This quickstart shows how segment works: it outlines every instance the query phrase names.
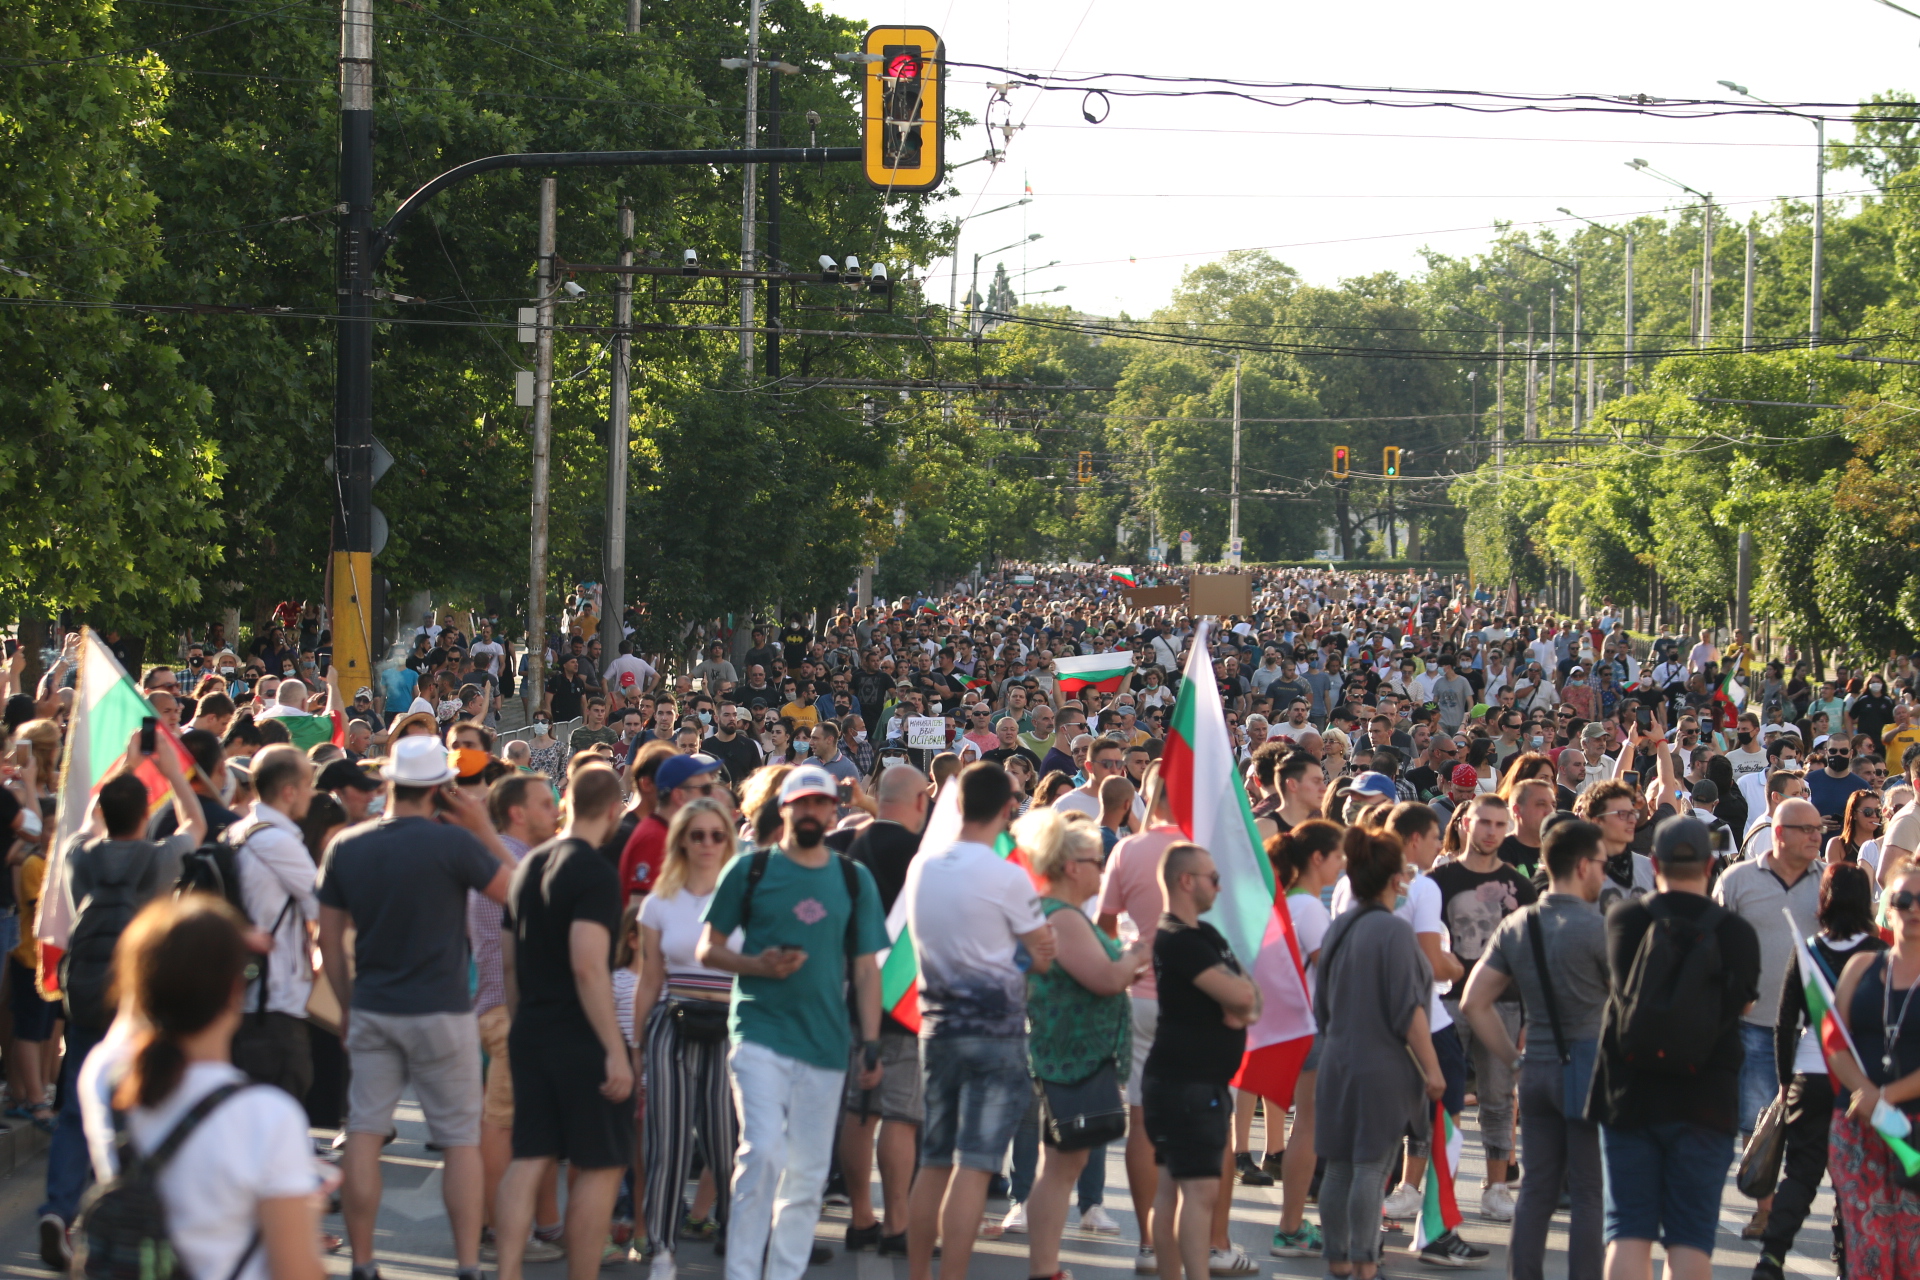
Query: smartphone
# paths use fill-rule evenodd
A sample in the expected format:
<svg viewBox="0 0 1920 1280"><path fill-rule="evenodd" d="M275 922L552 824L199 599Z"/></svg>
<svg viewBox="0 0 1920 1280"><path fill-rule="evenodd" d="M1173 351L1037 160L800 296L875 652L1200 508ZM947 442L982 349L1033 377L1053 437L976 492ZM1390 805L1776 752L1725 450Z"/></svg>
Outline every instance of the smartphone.
<svg viewBox="0 0 1920 1280"><path fill-rule="evenodd" d="M837 790L838 802L842 807L849 806L852 802L853 785L851 780L843 778L837 782Z"/></svg>
<svg viewBox="0 0 1920 1280"><path fill-rule="evenodd" d="M1643 706L1637 709L1636 718L1639 729L1643 732L1650 731L1653 727L1653 719L1652 712L1647 708Z"/></svg>
<svg viewBox="0 0 1920 1280"><path fill-rule="evenodd" d="M1631 787L1638 787L1640 780L1640 775L1637 771L1627 770L1620 773L1620 780Z"/></svg>
<svg viewBox="0 0 1920 1280"><path fill-rule="evenodd" d="M154 754L156 746L156 731L158 720L152 716L144 716L142 720L140 734L140 747L143 754L148 755Z"/></svg>

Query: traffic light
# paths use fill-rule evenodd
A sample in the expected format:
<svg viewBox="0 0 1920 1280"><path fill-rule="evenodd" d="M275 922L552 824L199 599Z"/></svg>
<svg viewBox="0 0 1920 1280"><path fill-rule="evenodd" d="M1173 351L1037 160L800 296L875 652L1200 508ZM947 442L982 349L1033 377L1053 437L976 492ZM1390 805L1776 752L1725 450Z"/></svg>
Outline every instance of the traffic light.
<svg viewBox="0 0 1920 1280"><path fill-rule="evenodd" d="M1389 478L1397 477L1400 473L1400 464L1401 448L1396 446L1384 446L1382 452L1382 474Z"/></svg>
<svg viewBox="0 0 1920 1280"><path fill-rule="evenodd" d="M873 187L892 192L926 192L935 189L943 178L943 47L936 33L923 27L875 27L866 34L862 49L866 55L862 125L864 176Z"/></svg>
<svg viewBox="0 0 1920 1280"><path fill-rule="evenodd" d="M1077 479L1080 484L1090 483L1093 479L1092 452L1083 450L1078 453Z"/></svg>
<svg viewBox="0 0 1920 1280"><path fill-rule="evenodd" d="M1346 479L1349 474L1349 450L1347 446L1335 446L1333 450L1333 474L1336 479Z"/></svg>

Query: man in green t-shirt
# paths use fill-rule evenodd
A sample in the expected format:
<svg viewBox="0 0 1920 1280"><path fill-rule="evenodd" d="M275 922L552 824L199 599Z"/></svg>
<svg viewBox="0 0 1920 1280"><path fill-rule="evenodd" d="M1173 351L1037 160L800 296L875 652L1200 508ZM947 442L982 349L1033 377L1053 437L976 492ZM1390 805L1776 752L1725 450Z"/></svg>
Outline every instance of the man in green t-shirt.
<svg viewBox="0 0 1920 1280"><path fill-rule="evenodd" d="M607 724L607 701L602 695L592 695L587 698L583 707L583 724L571 732L568 744L568 759L583 750L596 745L612 745L620 739L620 730Z"/></svg>
<svg viewBox="0 0 1920 1280"><path fill-rule="evenodd" d="M845 986L850 968L863 1041L858 1077L862 1089L879 1082L880 979L875 954L889 944L877 886L866 866L844 861L823 843L837 810L837 781L825 768L806 764L790 772L779 793L785 824L781 843L764 854L736 858L724 873L707 910L697 958L705 965L735 974L730 1021L731 1059L741 1132L728 1221L727 1280L763 1280L779 1280L800 1280L809 1264L851 1051ZM736 927L745 933L739 951L726 944ZM776 1190L780 1193L779 1218L774 1220Z"/></svg>

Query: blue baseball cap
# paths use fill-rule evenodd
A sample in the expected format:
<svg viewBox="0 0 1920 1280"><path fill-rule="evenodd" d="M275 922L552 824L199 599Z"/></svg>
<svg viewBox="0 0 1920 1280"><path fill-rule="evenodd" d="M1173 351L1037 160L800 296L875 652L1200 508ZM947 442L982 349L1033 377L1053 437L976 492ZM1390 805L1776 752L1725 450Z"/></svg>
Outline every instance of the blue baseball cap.
<svg viewBox="0 0 1920 1280"><path fill-rule="evenodd" d="M655 774L655 787L662 796L700 776L719 770L722 764L717 758L704 754L672 756L660 764Z"/></svg>
<svg viewBox="0 0 1920 1280"><path fill-rule="evenodd" d="M1364 792L1378 795L1390 802L1397 802L1399 798L1398 790L1393 780L1386 775L1377 771L1368 771L1357 775L1351 788L1351 792Z"/></svg>

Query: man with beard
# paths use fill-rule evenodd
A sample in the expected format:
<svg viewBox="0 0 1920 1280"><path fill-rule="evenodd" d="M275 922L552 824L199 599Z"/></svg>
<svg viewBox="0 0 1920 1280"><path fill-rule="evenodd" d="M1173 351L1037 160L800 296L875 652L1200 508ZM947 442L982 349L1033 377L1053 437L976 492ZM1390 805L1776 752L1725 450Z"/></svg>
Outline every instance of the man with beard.
<svg viewBox="0 0 1920 1280"><path fill-rule="evenodd" d="M728 1223L727 1280L797 1280L809 1265L850 1056L853 1052L843 983L851 966L863 1042L855 1071L861 1089L880 1084L880 982L875 956L888 942L877 886L869 869L829 850L823 838L837 811L837 781L826 769L806 764L790 772L779 791L785 829L777 847L733 860L717 886L697 951L701 964L735 974L731 1011L731 1064L741 1129ZM745 933L738 951L727 944L736 927Z"/></svg>

